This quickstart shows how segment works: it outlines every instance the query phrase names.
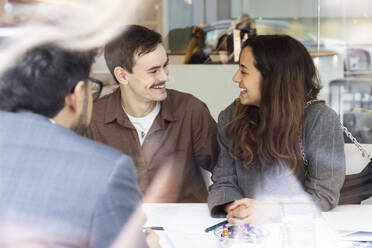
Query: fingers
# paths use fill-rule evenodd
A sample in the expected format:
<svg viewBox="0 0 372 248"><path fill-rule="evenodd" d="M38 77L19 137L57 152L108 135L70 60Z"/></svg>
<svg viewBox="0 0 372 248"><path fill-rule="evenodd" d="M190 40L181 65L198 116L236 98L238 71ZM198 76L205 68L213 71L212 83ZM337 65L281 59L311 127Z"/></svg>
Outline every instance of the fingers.
<svg viewBox="0 0 372 248"><path fill-rule="evenodd" d="M146 228L147 237L146 238L146 242L148 246L148 247L153 248L160 248L159 239L159 237L153 230L149 229Z"/></svg>
<svg viewBox="0 0 372 248"><path fill-rule="evenodd" d="M260 224L273 219L277 218L280 214L280 209L278 204L274 202L269 202L253 200L248 198L233 202L236 204L229 209L231 209L228 213L226 217L229 223L234 224Z"/></svg>
<svg viewBox="0 0 372 248"><path fill-rule="evenodd" d="M250 221L252 217L253 215L254 217L254 209L250 206L241 205L237 207L229 212L226 217L230 224L231 223L249 223L246 221Z"/></svg>
<svg viewBox="0 0 372 248"><path fill-rule="evenodd" d="M230 207L230 209L233 209L241 205L248 206L252 205L253 204L255 200L248 198L242 198L242 199L234 201Z"/></svg>
<svg viewBox="0 0 372 248"><path fill-rule="evenodd" d="M254 202L256 201L256 200L249 198L244 198L234 201L235 204L242 205L250 205Z"/></svg>
<svg viewBox="0 0 372 248"><path fill-rule="evenodd" d="M225 212L228 213L231 211L231 205L235 202L232 202L228 204L224 207Z"/></svg>
<svg viewBox="0 0 372 248"><path fill-rule="evenodd" d="M249 207L242 205L241 205L237 207L230 212L233 217L238 218L245 218L250 215Z"/></svg>
<svg viewBox="0 0 372 248"><path fill-rule="evenodd" d="M231 224L255 224L256 222L253 216L248 216L250 217L242 218L232 218L228 219L228 222Z"/></svg>
<svg viewBox="0 0 372 248"><path fill-rule="evenodd" d="M230 224L243 224L249 223L249 224L253 223L255 215L251 208L248 208L244 206L241 206L232 211L226 216L227 220Z"/></svg>
<svg viewBox="0 0 372 248"><path fill-rule="evenodd" d="M233 202L227 205L225 209L227 213L240 206L241 205L249 206L250 205L254 202L254 200L249 198L241 198L243 199L236 200Z"/></svg>

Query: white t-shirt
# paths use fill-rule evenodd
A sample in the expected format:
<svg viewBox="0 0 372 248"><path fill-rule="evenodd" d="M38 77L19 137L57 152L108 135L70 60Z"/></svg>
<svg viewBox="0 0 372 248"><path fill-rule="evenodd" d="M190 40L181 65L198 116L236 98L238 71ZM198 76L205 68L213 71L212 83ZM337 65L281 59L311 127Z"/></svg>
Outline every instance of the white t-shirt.
<svg viewBox="0 0 372 248"><path fill-rule="evenodd" d="M147 115L143 117L136 117L132 116L127 113L126 113L133 126L136 128L141 146L153 122L160 111L160 102L157 102L153 110Z"/></svg>

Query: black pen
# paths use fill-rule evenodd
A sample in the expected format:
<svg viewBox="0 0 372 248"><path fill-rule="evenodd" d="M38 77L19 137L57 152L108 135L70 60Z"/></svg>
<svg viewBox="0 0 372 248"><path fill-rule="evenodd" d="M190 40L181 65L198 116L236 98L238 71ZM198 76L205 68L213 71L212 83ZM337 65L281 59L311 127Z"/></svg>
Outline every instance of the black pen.
<svg viewBox="0 0 372 248"><path fill-rule="evenodd" d="M151 226L147 227L144 227L145 230L148 229L160 231L164 231L164 228L160 226Z"/></svg>
<svg viewBox="0 0 372 248"><path fill-rule="evenodd" d="M224 221L223 221L212 226L205 229L205 232L209 232L215 229L220 226L227 224L228 224L228 221L226 220Z"/></svg>

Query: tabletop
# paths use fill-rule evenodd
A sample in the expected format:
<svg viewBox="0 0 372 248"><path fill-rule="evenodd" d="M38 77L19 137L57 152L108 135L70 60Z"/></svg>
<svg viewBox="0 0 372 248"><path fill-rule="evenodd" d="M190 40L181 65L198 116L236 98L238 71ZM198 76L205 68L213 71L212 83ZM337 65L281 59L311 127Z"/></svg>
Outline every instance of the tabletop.
<svg viewBox="0 0 372 248"><path fill-rule="evenodd" d="M221 247L213 232L206 233L205 229L226 219L223 218L212 218L209 213L207 204L203 203L147 203L142 206L147 218L146 226L156 226L163 227L165 231L156 231L160 235L162 248L188 248L192 247L215 248ZM350 233L352 229L361 228L366 232L372 232L372 221L365 221L372 217L372 205L346 205L337 207L330 212L322 214L314 223L313 230L315 234L311 237L316 237L316 244L311 240L301 247L352 247L349 242L339 241L335 228L338 229L344 226L350 227L350 230L344 230ZM284 243L288 243L288 235L284 235L283 231L289 229L282 223L275 223L264 226L270 230L271 244L271 248L274 241L276 247L285 247ZM297 231L295 237L300 237L301 233ZM293 227L290 224L289 228Z"/></svg>

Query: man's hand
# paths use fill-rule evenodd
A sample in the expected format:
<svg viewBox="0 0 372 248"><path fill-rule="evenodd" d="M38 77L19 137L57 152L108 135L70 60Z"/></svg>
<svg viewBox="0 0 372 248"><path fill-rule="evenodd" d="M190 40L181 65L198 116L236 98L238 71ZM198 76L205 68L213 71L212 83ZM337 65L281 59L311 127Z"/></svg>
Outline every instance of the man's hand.
<svg viewBox="0 0 372 248"><path fill-rule="evenodd" d="M255 200L250 198L243 198L230 203L225 208L227 215L226 217L229 223L234 224L246 223L253 224L259 224L267 221L270 219L278 217L280 212L279 206L277 203L273 202Z"/></svg>
<svg viewBox="0 0 372 248"><path fill-rule="evenodd" d="M146 242L149 248L161 248L159 241L159 237L154 231L150 229L146 229L147 236L146 238Z"/></svg>

